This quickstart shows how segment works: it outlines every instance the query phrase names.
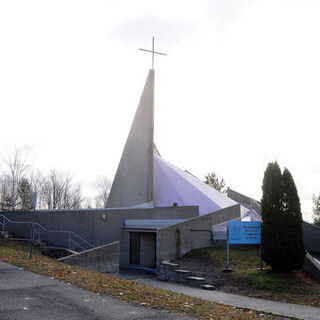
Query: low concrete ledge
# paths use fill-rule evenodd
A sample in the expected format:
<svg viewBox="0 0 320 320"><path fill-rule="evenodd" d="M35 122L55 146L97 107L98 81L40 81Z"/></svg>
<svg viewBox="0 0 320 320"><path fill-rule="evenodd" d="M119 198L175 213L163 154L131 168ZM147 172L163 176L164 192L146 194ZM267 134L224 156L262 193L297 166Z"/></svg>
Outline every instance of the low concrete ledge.
<svg viewBox="0 0 320 320"><path fill-rule="evenodd" d="M315 259L307 252L305 258L305 262L303 266L303 270L307 271L309 273L319 280L320 280L320 263Z"/></svg>
<svg viewBox="0 0 320 320"><path fill-rule="evenodd" d="M100 272L106 273L119 274L119 264L120 246L120 242L116 241L108 244L91 249L65 257L59 259L59 261L72 265L79 266L84 268L96 270Z"/></svg>

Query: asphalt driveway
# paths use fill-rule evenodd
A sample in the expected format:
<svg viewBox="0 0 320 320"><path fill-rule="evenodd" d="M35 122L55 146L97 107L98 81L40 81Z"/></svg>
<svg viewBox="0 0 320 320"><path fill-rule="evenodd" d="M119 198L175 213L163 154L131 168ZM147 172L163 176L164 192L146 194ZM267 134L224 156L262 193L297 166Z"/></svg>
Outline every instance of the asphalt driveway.
<svg viewBox="0 0 320 320"><path fill-rule="evenodd" d="M105 320L110 319L124 320L131 319L171 319L186 320L190 318L166 312L133 305L129 303L72 286L62 282L24 270L6 263L0 262L0 320L57 320L72 319L76 320L85 319Z"/></svg>

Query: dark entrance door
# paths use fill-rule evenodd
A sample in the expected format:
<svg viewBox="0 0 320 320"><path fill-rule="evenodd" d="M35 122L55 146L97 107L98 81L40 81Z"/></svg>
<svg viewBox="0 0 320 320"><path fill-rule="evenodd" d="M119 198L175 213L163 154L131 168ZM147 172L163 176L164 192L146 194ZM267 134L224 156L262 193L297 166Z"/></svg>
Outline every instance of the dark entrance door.
<svg viewBox="0 0 320 320"><path fill-rule="evenodd" d="M130 232L130 264L137 265L141 264L140 263L140 233L138 232Z"/></svg>
<svg viewBox="0 0 320 320"><path fill-rule="evenodd" d="M141 233L140 242L140 265L144 267L155 268L156 264L156 233L152 232L143 232L145 233Z"/></svg>

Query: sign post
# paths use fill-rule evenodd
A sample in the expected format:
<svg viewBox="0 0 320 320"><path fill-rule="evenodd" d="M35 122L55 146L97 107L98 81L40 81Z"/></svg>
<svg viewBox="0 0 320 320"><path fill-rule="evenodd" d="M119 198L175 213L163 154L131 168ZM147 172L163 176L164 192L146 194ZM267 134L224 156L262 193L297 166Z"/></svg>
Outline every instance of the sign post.
<svg viewBox="0 0 320 320"><path fill-rule="evenodd" d="M228 235L229 231L228 229L229 229L227 225L227 262L226 271L227 273L230 269L229 268L230 263L229 258L229 242L228 237L229 239Z"/></svg>
<svg viewBox="0 0 320 320"><path fill-rule="evenodd" d="M227 260L226 269L225 269L222 271L226 273L233 272L232 268L231 270L230 267L230 254L229 237L229 227L227 224Z"/></svg>
<svg viewBox="0 0 320 320"><path fill-rule="evenodd" d="M256 244L260 245L260 270L263 271L263 263L261 233L261 221L228 221L227 228L227 267L223 272L231 272L229 260L230 258L230 251L229 246L233 244L237 244L256 245Z"/></svg>
<svg viewBox="0 0 320 320"><path fill-rule="evenodd" d="M263 250L262 235L262 228L260 228L260 236L261 240L260 247L260 269L258 270L263 271L266 270L263 267Z"/></svg>
<svg viewBox="0 0 320 320"><path fill-rule="evenodd" d="M35 222L37 221L36 213L36 209L38 196L38 192L33 192L31 200L32 202L33 211L34 215L34 220L32 224L30 240L29 255L29 261L32 257L32 244L34 240L34 235L36 230L36 226Z"/></svg>

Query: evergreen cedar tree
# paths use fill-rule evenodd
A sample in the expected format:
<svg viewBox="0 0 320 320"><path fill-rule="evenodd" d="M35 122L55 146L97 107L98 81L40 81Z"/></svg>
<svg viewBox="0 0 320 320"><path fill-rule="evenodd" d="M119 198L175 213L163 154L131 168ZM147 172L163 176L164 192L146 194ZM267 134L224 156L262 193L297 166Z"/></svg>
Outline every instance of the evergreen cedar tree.
<svg viewBox="0 0 320 320"><path fill-rule="evenodd" d="M288 169L285 169L282 175L278 162L269 163L265 172L262 186L263 194L261 206L262 221L263 219L262 230L263 256L266 263L272 267L274 271L288 272L299 269L303 266L304 262L305 250L303 241L302 222L302 217L299 198L295 184L291 174Z"/></svg>

